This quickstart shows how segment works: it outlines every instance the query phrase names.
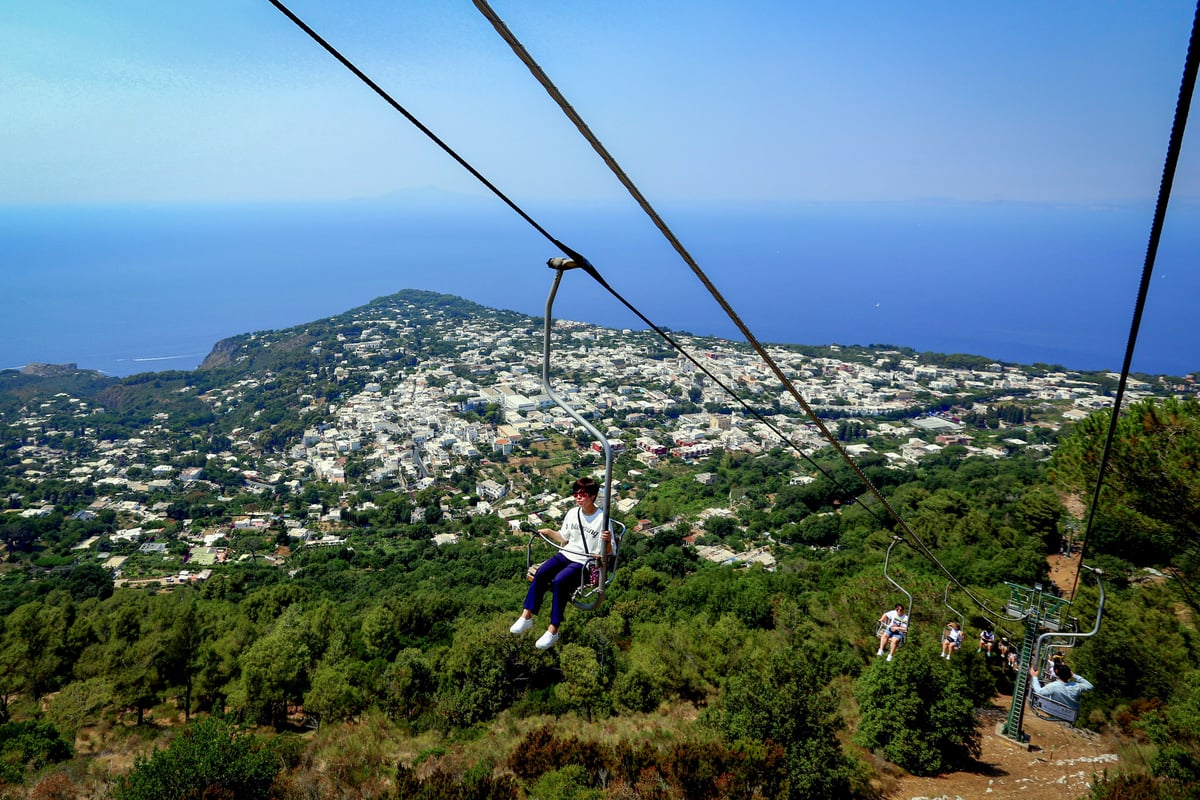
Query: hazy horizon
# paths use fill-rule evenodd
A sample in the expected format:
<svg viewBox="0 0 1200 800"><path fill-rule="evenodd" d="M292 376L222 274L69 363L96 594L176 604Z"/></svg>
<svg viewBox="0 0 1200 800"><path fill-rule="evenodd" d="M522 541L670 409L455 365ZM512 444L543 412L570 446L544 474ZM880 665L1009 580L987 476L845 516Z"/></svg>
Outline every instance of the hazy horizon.
<svg viewBox="0 0 1200 800"><path fill-rule="evenodd" d="M339 314L406 287L456 295L486 306L541 316L552 273L544 263L558 252L499 203L424 204L412 202L96 208L27 208L0 215L0 255L16 267L0 273L0 295L19 299L0 320L0 367L70 362L118 376L152 369L192 369L222 338L260 330L284 328ZM926 203L827 204L676 211L669 220L711 279L760 340L787 344L887 344L1022 363L1044 362L1082 370L1120 370L1143 259L1152 206ZM643 217L626 209L605 211L555 208L542 214L552 234L589 258L612 285L659 326L737 340L742 338L685 265ZM1200 237L1195 206L1173 204L1134 360L1135 371L1181 375L1200 369L1200 333L1189 324L1191 300L1200 294L1200 278L1188 265ZM556 314L614 328L646 327L580 273L565 279Z"/></svg>

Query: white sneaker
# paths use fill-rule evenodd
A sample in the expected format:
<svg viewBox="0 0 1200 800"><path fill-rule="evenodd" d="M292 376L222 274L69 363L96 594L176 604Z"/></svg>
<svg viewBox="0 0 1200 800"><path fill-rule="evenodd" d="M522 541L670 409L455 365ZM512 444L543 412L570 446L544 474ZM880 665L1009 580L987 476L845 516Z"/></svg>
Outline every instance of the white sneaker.
<svg viewBox="0 0 1200 800"><path fill-rule="evenodd" d="M547 629L536 642L535 646L539 649L545 650L550 648L559 640L559 633L552 633Z"/></svg>
<svg viewBox="0 0 1200 800"><path fill-rule="evenodd" d="M887 662L891 662L893 659L893 658L892 654L889 654L886 659Z"/></svg>
<svg viewBox="0 0 1200 800"><path fill-rule="evenodd" d="M533 626L533 622L532 618L526 618L523 615L517 619L510 628L510 633L515 634L521 634L526 632Z"/></svg>
<svg viewBox="0 0 1200 800"><path fill-rule="evenodd" d="M883 655L884 653L883 649L879 649L876 655L879 656Z"/></svg>

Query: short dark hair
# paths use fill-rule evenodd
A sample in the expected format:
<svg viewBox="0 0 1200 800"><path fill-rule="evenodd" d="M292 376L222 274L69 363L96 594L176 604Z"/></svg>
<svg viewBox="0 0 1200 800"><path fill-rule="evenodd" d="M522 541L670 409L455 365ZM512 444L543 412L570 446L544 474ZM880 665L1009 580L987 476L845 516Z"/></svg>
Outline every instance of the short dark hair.
<svg viewBox="0 0 1200 800"><path fill-rule="evenodd" d="M593 497L597 496L599 492L599 485L592 477L584 477L576 480L572 487L571 493L573 495L582 491Z"/></svg>
<svg viewBox="0 0 1200 800"><path fill-rule="evenodd" d="M1058 660L1054 665L1054 670L1057 678L1061 681L1065 682L1071 680L1073 673L1069 666Z"/></svg>

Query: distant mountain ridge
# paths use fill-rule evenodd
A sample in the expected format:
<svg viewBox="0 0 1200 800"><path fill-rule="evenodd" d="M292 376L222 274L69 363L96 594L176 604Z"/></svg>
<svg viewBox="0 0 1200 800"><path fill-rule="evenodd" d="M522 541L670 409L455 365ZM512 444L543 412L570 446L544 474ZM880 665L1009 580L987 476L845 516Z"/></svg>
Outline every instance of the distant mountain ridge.
<svg viewBox="0 0 1200 800"><path fill-rule="evenodd" d="M422 310L437 310L454 318L469 319L483 315L498 315L528 324L533 319L513 312L490 308L457 296L422 290L407 289L372 300L368 303L337 315L275 331L263 331L241 334L218 341L199 366L199 370L234 368L248 360L256 367L269 362L286 362L288 358L274 356L279 353L290 354L302 362L312 361L302 353L317 346L324 337L340 334L344 336L361 332L363 315L376 310L402 311L409 306ZM275 353L267 359L263 349L271 349Z"/></svg>
<svg viewBox="0 0 1200 800"><path fill-rule="evenodd" d="M484 306L458 296L407 288L336 315L283 329L249 332L217 341L196 370L151 372L117 378L70 364L31 364L21 370L0 370L0 421L13 411L63 391L118 414L136 411L133 420L166 413L173 421L211 421L213 409L201 396L214 391L227 392L240 381L254 378L260 396L251 411L268 406L287 413L300 409L299 395L336 397L362 388L373 369L414 366L435 357L452 359L463 344L443 340L444 321L487 319L532 334L542 321L526 314ZM993 360L964 354L920 354L945 365L986 368ZM911 348L877 344L865 347L845 346L837 349L843 357L860 350L860 358L882 349L916 355ZM250 420L225 408L219 416L221 429L231 429ZM786 345L809 354L830 354L830 347ZM375 340L370 347L352 347L366 332ZM1062 370L1050 365L1033 365L1039 369ZM254 418L254 428L261 429L263 419Z"/></svg>
<svg viewBox="0 0 1200 800"><path fill-rule="evenodd" d="M379 318L400 321L403 333L392 333L384 326L379 334L387 339L386 347L361 355L359 364L411 366L441 347L438 335L428 328L430 318L465 320L487 317L515 327L529 328L538 321L514 312L489 308L456 296L421 290L405 289L334 316L286 328L241 334L218 341L196 370L150 372L117 378L78 368L76 364L32 364L20 370L0 370L0 421L62 392L124 417L119 426L129 432L157 415L166 415L173 427L216 423L218 429L229 430L253 422L255 428L276 424L298 412L301 394L337 396L363 382L357 375L348 381L334 373L347 360L340 343L356 339ZM230 393L239 381L255 379L257 398L248 408L215 416L202 396L211 393ZM265 418L252 414L267 407L273 412Z"/></svg>
<svg viewBox="0 0 1200 800"><path fill-rule="evenodd" d="M79 371L77 363L60 364L34 363L28 364L21 368L20 373L36 377L52 377L66 375Z"/></svg>

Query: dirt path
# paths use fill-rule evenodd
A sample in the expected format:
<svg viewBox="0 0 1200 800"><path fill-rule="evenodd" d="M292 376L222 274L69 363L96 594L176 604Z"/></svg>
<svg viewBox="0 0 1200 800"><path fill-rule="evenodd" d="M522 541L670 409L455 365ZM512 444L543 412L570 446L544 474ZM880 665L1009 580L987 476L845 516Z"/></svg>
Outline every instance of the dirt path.
<svg viewBox="0 0 1200 800"><path fill-rule="evenodd" d="M1039 719L1027 713L1023 723L1023 731L1029 735L1031 748L1027 750L996 734L996 726L1006 720L1009 697L1001 696L996 699L996 705L979 713L982 751L977 769L934 778L902 777L888 796L892 800L1015 800L1019 798L1051 798L1069 800L1086 796L1093 776L1114 768L1117 764L1116 743L1096 734Z"/></svg>
<svg viewBox="0 0 1200 800"><path fill-rule="evenodd" d="M1058 589L1061 596L1069 600L1076 585L1076 576L1080 568L1080 553L1074 553L1070 556L1053 555L1047 556L1047 563L1051 581Z"/></svg>

